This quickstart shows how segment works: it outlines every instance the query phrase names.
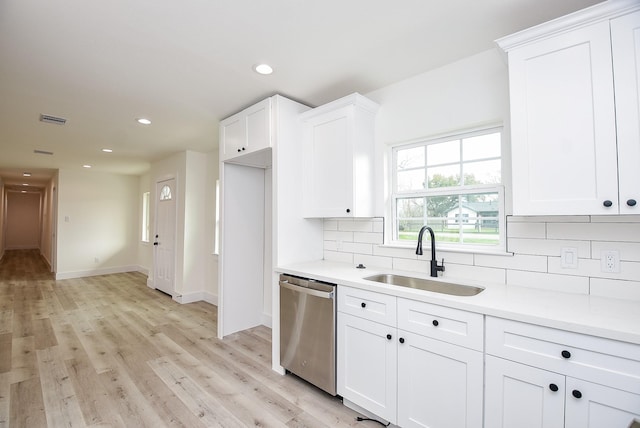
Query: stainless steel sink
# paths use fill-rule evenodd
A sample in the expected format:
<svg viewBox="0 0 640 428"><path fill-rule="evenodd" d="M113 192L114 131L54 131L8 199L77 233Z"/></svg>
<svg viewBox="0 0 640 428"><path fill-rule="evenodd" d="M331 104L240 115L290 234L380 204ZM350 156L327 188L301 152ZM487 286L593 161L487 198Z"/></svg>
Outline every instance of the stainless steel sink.
<svg viewBox="0 0 640 428"><path fill-rule="evenodd" d="M458 296L473 296L478 294L484 290L484 288L432 280L391 274L379 274L363 278L367 280L399 286L423 290L440 293Z"/></svg>

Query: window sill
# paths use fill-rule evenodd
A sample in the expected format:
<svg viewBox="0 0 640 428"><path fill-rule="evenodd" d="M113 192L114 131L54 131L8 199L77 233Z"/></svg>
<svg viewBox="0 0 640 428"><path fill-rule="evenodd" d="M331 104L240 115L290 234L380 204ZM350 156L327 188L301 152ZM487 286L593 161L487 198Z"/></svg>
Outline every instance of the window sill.
<svg viewBox="0 0 640 428"><path fill-rule="evenodd" d="M481 254L488 255L505 256L509 257L514 255L514 253L499 249L492 250L490 249L474 247L472 248L464 248L442 247L437 245L436 248L438 252L464 253L471 254ZM377 246L384 248L406 249L415 251L416 246L415 244L407 245L396 243L391 243L379 245ZM423 251L430 251L430 243L426 241L423 244Z"/></svg>

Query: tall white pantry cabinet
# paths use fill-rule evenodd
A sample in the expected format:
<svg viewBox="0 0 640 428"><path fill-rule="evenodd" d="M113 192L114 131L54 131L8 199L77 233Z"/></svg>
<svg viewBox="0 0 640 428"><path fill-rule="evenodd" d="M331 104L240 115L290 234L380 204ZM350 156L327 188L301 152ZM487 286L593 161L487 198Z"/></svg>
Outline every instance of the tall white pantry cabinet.
<svg viewBox="0 0 640 428"><path fill-rule="evenodd" d="M220 122L220 243L219 266L218 334L220 338L236 332L260 325L272 326L273 343L279 344L279 292L277 275L273 272L276 265L322 259L322 220L303 218L299 202L302 196L301 138L302 132L298 115L310 108L279 95L275 95L253 105ZM274 346L272 358L274 370L282 371L279 362L279 346Z"/></svg>
<svg viewBox="0 0 640 428"><path fill-rule="evenodd" d="M640 79L640 3L636 0L610 0L594 6L501 39L497 41L508 56L510 94L512 165L517 174L513 174L513 210L515 215L567 215L640 214L640 113L639 109Z"/></svg>

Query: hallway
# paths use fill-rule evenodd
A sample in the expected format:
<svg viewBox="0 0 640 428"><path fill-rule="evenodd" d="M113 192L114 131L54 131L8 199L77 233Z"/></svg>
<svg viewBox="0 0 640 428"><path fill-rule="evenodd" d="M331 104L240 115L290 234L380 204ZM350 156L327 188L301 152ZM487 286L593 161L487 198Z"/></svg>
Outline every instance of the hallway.
<svg viewBox="0 0 640 428"><path fill-rule="evenodd" d="M249 426L328 427L365 426L355 420L357 414L343 406L339 399L328 395L293 376L280 376L271 370L271 330L263 326L232 335L222 341L216 338L216 307L204 302L180 305L161 293L146 286L146 276L135 272L55 281L37 250L7 251L0 265L0 427L81 427L86 426L145 427L236 427Z"/></svg>

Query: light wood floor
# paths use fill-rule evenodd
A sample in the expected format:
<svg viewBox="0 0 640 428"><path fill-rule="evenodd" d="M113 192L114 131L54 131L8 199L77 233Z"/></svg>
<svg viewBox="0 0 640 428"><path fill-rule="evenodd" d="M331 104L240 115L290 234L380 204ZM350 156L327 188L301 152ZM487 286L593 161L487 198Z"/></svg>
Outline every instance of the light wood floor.
<svg viewBox="0 0 640 428"><path fill-rule="evenodd" d="M59 281L53 280L37 251L6 251L0 266L0 427L155 427L261 426L316 427L373 426L372 422L355 422L356 414L342 405L339 399L332 397L291 375L281 376L271 370L271 330L261 326L221 340L216 339L216 307L203 302L180 305L165 295L146 286L146 277L138 273L117 274Z"/></svg>

